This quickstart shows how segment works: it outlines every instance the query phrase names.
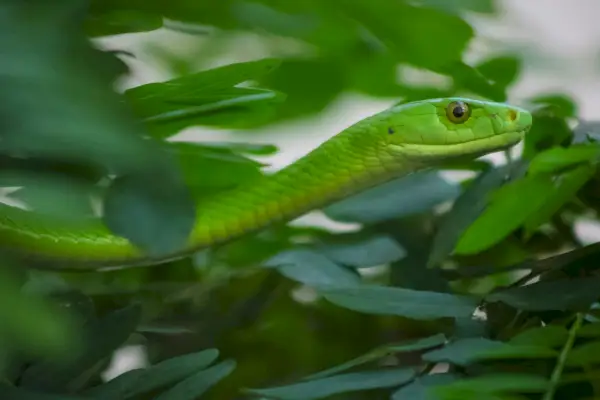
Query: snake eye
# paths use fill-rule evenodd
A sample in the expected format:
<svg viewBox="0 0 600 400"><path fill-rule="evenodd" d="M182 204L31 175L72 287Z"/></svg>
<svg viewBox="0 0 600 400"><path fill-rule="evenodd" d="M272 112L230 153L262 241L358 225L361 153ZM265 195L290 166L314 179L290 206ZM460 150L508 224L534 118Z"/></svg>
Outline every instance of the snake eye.
<svg viewBox="0 0 600 400"><path fill-rule="evenodd" d="M456 101L449 104L446 109L446 114L449 120L454 123L458 124L463 123L468 120L471 114L471 110L467 104L461 101Z"/></svg>

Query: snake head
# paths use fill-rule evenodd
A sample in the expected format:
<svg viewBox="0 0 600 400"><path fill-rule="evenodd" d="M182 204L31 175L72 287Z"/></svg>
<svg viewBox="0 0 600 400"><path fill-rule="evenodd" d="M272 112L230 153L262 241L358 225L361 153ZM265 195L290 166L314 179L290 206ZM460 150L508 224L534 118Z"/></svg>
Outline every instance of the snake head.
<svg viewBox="0 0 600 400"><path fill-rule="evenodd" d="M521 141L532 125L532 114L525 109L502 103L454 97L426 100L403 104L390 109L387 117L381 122L386 121L386 146L390 154L425 162L450 159L456 157L476 157L489 153L505 149L515 145Z"/></svg>

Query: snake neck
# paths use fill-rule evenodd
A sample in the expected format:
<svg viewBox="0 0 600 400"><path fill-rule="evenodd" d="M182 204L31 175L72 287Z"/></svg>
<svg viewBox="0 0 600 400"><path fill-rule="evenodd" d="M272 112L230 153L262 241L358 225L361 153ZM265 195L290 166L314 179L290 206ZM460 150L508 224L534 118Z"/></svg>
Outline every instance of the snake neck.
<svg viewBox="0 0 600 400"><path fill-rule="evenodd" d="M231 191L216 196L203 205L199 205L197 222L190 238L193 247L201 247L219 243L263 228L274 223L290 220L364 190L413 171L408 162L399 160L397 156L393 156L382 146L375 146L354 127L352 131L344 132L283 169L271 175L265 176Z"/></svg>

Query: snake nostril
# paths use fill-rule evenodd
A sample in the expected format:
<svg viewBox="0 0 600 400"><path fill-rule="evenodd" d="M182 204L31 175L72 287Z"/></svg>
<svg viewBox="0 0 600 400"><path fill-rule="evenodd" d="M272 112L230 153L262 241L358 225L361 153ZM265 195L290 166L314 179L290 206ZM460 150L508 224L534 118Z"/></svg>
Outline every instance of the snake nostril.
<svg viewBox="0 0 600 400"><path fill-rule="evenodd" d="M508 118L512 121L515 121L517 119L518 115L518 113L514 110L509 110L508 114Z"/></svg>

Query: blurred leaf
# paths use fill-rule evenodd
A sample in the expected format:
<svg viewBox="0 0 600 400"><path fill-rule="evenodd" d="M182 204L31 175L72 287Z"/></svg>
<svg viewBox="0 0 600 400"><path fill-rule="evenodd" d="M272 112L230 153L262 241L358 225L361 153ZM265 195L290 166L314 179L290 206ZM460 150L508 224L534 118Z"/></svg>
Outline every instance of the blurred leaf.
<svg viewBox="0 0 600 400"><path fill-rule="evenodd" d="M591 324L584 325L577 331L577 335L583 337L600 337L600 323L593 323Z"/></svg>
<svg viewBox="0 0 600 400"><path fill-rule="evenodd" d="M428 210L445 201L452 200L460 193L459 187L446 181L436 172L429 172L416 173L384 184L347 198L325 208L324 212L328 217L338 221L351 222L373 223L420 213Z"/></svg>
<svg viewBox="0 0 600 400"><path fill-rule="evenodd" d="M92 37L97 37L114 35L126 33L143 32L152 31L163 27L163 19L160 14L137 10L114 10L106 13L91 13L85 22L85 29L87 34Z"/></svg>
<svg viewBox="0 0 600 400"><path fill-rule="evenodd" d="M525 237L529 238L538 227L549 220L568 202L572 200L579 190L595 173L596 169L589 165L582 165L574 169L567 171L556 178L554 185L553 192L549 194L546 200L537 210L527 217L524 225L525 231Z"/></svg>
<svg viewBox="0 0 600 400"><path fill-rule="evenodd" d="M506 87L515 82L519 74L521 66L520 60L513 56L497 56L486 60L477 66L477 70L485 76L486 78L491 80L498 85L502 87Z"/></svg>
<svg viewBox="0 0 600 400"><path fill-rule="evenodd" d="M422 350L443 345L447 338L442 334L437 334L432 336L407 341L403 343L391 344L384 345L374 349L368 353L344 363L320 372L307 376L302 380L312 380L336 374L367 363L380 359L390 354L410 352Z"/></svg>
<svg viewBox="0 0 600 400"><path fill-rule="evenodd" d="M32 391L8 385L3 382L0 386L0 397L4 400L89 400L85 397L76 395L58 394L44 393Z"/></svg>
<svg viewBox="0 0 600 400"><path fill-rule="evenodd" d="M179 177L173 175L168 178L160 178L159 173L164 171L153 171L152 173L119 177L112 184L104 200L104 220L111 231L128 239L147 254L158 256L171 253L179 250L184 247L195 223L196 207L195 200Z"/></svg>
<svg viewBox="0 0 600 400"><path fill-rule="evenodd" d="M142 131L112 87L116 78L126 72L126 66L115 56L92 47L80 32L86 4L70 0L49 3L38 0L26 3L13 1L4 3L0 12L0 52L4 55L0 69L0 80L4 89L0 98L0 113L2 121L2 154L16 155L77 162L108 167L113 170L126 171L139 170L158 155L141 138Z"/></svg>
<svg viewBox="0 0 600 400"><path fill-rule="evenodd" d="M431 388L440 385L446 385L462 378L451 373L434 373L436 374L427 375L419 377L409 384L401 388L392 394L391 400L439 400L439 397L432 392Z"/></svg>
<svg viewBox="0 0 600 400"><path fill-rule="evenodd" d="M402 2L391 2L384 0L378 0L367 3L359 0L343 0L339 6L339 10L362 25L393 51L400 59L416 66L429 67L435 67L445 65L460 60L462 52L466 49L468 43L473 36L473 29L469 24L457 16L448 14L433 8L415 7ZM437 46L439 38L452 38L451 42L447 40L443 46ZM434 52L428 50L435 47Z"/></svg>
<svg viewBox="0 0 600 400"><path fill-rule="evenodd" d="M587 144L585 145L574 145L567 148L559 147L554 147L539 153L531 160L528 171L531 174L554 173L560 172L561 170L575 166L578 164L593 162L597 161L600 156L600 146L596 144Z"/></svg>
<svg viewBox="0 0 600 400"><path fill-rule="evenodd" d="M480 215L488 204L490 193L505 184L516 178L520 177L525 171L525 166L521 163L517 162L504 166L491 169L483 173L473 182L468 187L457 199L452 208L443 218L434 237L427 264L431 267L439 264L450 254L465 231Z"/></svg>
<svg viewBox="0 0 600 400"><path fill-rule="evenodd" d="M75 349L66 361L50 360L40 362L32 365L24 371L20 379L20 385L34 389L48 391L66 390L70 392L79 389L85 382L85 378L88 370L94 368L101 361L111 356L113 351L122 345L133 332L140 320L141 308L137 305L132 305L112 312L96 320L88 322L85 326L84 336L85 346L81 349Z"/></svg>
<svg viewBox="0 0 600 400"><path fill-rule="evenodd" d="M529 100L532 104L547 106L551 108L554 115L561 117L576 117L578 113L578 108L575 101L571 98L566 95L560 94L548 94L544 95L538 95L531 98Z"/></svg>
<svg viewBox="0 0 600 400"><path fill-rule="evenodd" d="M545 203L554 190L554 184L550 176L533 175L514 181L502 187L494 193L490 204L468 229L464 232L455 248L456 254L472 254L480 252L498 243L520 226Z"/></svg>
<svg viewBox="0 0 600 400"><path fill-rule="evenodd" d="M568 330L561 326L547 325L548 326L531 328L519 333L511 338L508 343L520 345L530 345L541 346L549 348L561 347L566 341L568 337Z"/></svg>
<svg viewBox="0 0 600 400"><path fill-rule="evenodd" d="M0 340L4 346L13 348L31 356L54 356L59 359L67 354L70 349L75 348L80 344L73 330L74 326L70 316L51 304L47 303L45 299L33 294L22 291L20 282L15 275L7 270L4 264L0 270L0 321Z"/></svg>
<svg viewBox="0 0 600 400"><path fill-rule="evenodd" d="M486 300L490 302L500 301L518 309L532 311L557 310L574 310L589 306L592 303L597 300L600 287L600 278L591 277L587 278L577 278L565 280L547 281L543 281L530 284L526 286L504 289L491 294L487 296Z"/></svg>
<svg viewBox="0 0 600 400"><path fill-rule="evenodd" d="M207 194L205 191L231 188L255 179L262 176L261 164L226 148L220 149L203 144L191 143L168 143L168 150L179 162L187 188L193 192L195 199Z"/></svg>
<svg viewBox="0 0 600 400"><path fill-rule="evenodd" d="M552 349L540 346L530 345L520 345L489 340L484 338L465 338L459 339L447 345L443 348L427 352L422 357L424 361L437 363L446 362L457 365L466 366L483 360L500 359L523 359L554 358L559 354Z"/></svg>
<svg viewBox="0 0 600 400"><path fill-rule="evenodd" d="M572 366L589 366L600 363L600 341L595 341L579 345L571 349L565 361L565 365Z"/></svg>
<svg viewBox="0 0 600 400"><path fill-rule="evenodd" d="M406 254L405 250L395 241L390 237L386 235L377 235L365 237L350 235L336 235L326 242L316 246L315 250L331 259L332 261L349 266L358 268L365 267L369 267L393 262L403 258Z"/></svg>
<svg viewBox="0 0 600 400"><path fill-rule="evenodd" d="M295 249L285 251L276 255L265 262L262 266L277 268L280 273L289 278L313 287L344 287L360 285L361 281L360 276L354 271L333 262L325 256L316 252L306 249Z"/></svg>
<svg viewBox="0 0 600 400"><path fill-rule="evenodd" d="M122 374L104 384L92 388L86 391L86 396L90 396L96 399L104 399L108 400L113 399L127 399L142 395L173 384L207 367L218 358L219 352L217 349L208 349L199 352L184 355L168 359L146 369L138 369L129 371Z"/></svg>
<svg viewBox="0 0 600 400"><path fill-rule="evenodd" d="M416 373L413 369L390 369L392 370L371 371L343 374L330 377L283 386L265 389L248 389L247 392L255 395L276 398L284 400L297 400L320 399L340 393L353 392L357 391L391 387L403 384L413 379Z"/></svg>
<svg viewBox="0 0 600 400"><path fill-rule="evenodd" d="M17 191L9 193L8 197L24 203L29 210L60 218L70 218L74 219L91 217L93 213L91 198L97 192L92 185L62 174L48 173L34 173L22 171L0 171L0 186L9 187L20 187Z"/></svg>
<svg viewBox="0 0 600 400"><path fill-rule="evenodd" d="M365 285L355 288L327 289L317 290L325 299L339 306L363 313L379 315L388 315L401 316L418 320L425 320L449 317L469 317L477 306L477 300L462 296L458 296L444 293L431 292L380 286Z"/></svg>
<svg viewBox="0 0 600 400"><path fill-rule="evenodd" d="M237 364L234 360L226 360L222 362L195 374L172 387L172 388L156 397L155 400L194 400L200 397L208 390L231 373L236 368Z"/></svg>
<svg viewBox="0 0 600 400"><path fill-rule="evenodd" d="M419 0L413 3L422 4L428 7L435 7L450 13L457 13L467 11L482 13L487 14L494 13L496 9L496 4L495 0Z"/></svg>
<svg viewBox="0 0 600 400"><path fill-rule="evenodd" d="M549 387L549 382L546 377L522 373L518 374L504 373L493 373L478 377L464 378L433 389L442 399L448 399L465 398L465 396L477 396L476 399L488 399L488 397L481 397L487 394L496 393L517 392L542 393Z"/></svg>

